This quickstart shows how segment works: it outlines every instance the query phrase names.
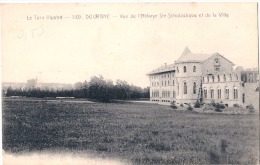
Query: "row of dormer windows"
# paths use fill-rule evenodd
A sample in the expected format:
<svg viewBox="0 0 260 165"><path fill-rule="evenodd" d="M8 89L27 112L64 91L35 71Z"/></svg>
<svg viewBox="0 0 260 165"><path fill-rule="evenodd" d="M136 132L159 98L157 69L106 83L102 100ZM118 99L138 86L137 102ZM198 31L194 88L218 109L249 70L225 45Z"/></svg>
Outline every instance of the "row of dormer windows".
<svg viewBox="0 0 260 165"><path fill-rule="evenodd" d="M164 74L155 76L151 76L151 79L154 80L161 78L161 79L165 78L169 78L174 77L174 73L170 74L171 73L167 74Z"/></svg>
<svg viewBox="0 0 260 165"><path fill-rule="evenodd" d="M187 67L185 66L183 66L183 73L186 73L187 71ZM192 71L195 72L196 72L196 66L193 66ZM178 73L180 72L179 67L176 68L176 69L177 74Z"/></svg>
<svg viewBox="0 0 260 165"><path fill-rule="evenodd" d="M164 86L168 86L173 85L174 86L175 85L175 81L173 80L172 79L172 83L171 85L169 80L167 81L161 81L161 83L160 85L158 81L154 82L151 82L151 86L161 86L159 85Z"/></svg>
<svg viewBox="0 0 260 165"><path fill-rule="evenodd" d="M225 75L210 75L203 77L203 83L206 82L219 82L223 81L221 82L230 81L234 81L238 80L238 78L237 74L236 74L232 76L232 74L227 75L223 74Z"/></svg>

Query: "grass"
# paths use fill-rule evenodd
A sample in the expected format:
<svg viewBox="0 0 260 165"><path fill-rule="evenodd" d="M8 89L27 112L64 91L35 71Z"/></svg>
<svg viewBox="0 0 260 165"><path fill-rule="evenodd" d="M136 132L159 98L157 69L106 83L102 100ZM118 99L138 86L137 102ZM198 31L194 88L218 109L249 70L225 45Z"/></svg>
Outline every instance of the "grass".
<svg viewBox="0 0 260 165"><path fill-rule="evenodd" d="M26 99L22 100L8 99L3 99L3 150L14 153L53 150L76 152L81 151L94 153L100 156L107 157L115 157L132 162L134 164L240 164L256 164L258 160L259 122L258 116L253 114L236 114L230 115L218 113L212 114L206 114L189 111L176 111L167 106L162 106L151 104L127 103L99 103L59 102L48 102L37 99Z"/></svg>

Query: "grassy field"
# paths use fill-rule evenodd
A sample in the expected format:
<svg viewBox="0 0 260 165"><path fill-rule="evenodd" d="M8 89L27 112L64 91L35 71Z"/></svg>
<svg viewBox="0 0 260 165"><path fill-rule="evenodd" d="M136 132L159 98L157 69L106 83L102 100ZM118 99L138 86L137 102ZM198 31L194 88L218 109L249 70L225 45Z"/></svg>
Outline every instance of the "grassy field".
<svg viewBox="0 0 260 165"><path fill-rule="evenodd" d="M183 110L174 110L167 106L162 106L153 104L135 103L95 103L73 102L47 101L36 99L3 99L3 149L7 152L15 153L45 151L57 151L86 152L93 153L101 157L113 157L128 161L134 164L256 164L258 160L259 144L259 134L258 130L259 126L259 116L252 114L240 114L230 115L218 113L210 114L199 113Z"/></svg>

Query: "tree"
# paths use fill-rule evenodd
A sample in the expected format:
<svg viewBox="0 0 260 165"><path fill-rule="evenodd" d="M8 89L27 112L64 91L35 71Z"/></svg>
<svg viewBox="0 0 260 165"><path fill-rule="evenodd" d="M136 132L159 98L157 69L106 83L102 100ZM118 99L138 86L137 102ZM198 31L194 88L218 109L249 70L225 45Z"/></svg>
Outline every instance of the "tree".
<svg viewBox="0 0 260 165"><path fill-rule="evenodd" d="M105 81L107 80L104 80L103 76L98 77L94 76L93 78L92 76L89 85L89 96L92 100L93 99L103 102L108 102L114 98L113 95L113 82L111 80Z"/></svg>

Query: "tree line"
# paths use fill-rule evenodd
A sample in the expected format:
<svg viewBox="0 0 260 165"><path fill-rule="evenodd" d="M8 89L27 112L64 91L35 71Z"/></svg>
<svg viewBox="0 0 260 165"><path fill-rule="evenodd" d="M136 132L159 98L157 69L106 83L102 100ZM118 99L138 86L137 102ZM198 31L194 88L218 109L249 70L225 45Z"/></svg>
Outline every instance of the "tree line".
<svg viewBox="0 0 260 165"><path fill-rule="evenodd" d="M149 98L149 87L145 88L138 87L133 85L129 85L126 81L120 80L116 80L115 85L112 80L105 80L103 76L94 76L90 78L90 82L85 81L83 82L76 82L73 89L56 90L50 89L41 89L37 87L36 88L18 89L12 89L10 86L4 93L5 97L14 96L36 97L40 98L49 97L67 97L82 98L86 98L103 102L108 102L112 100L132 100L145 98Z"/></svg>

